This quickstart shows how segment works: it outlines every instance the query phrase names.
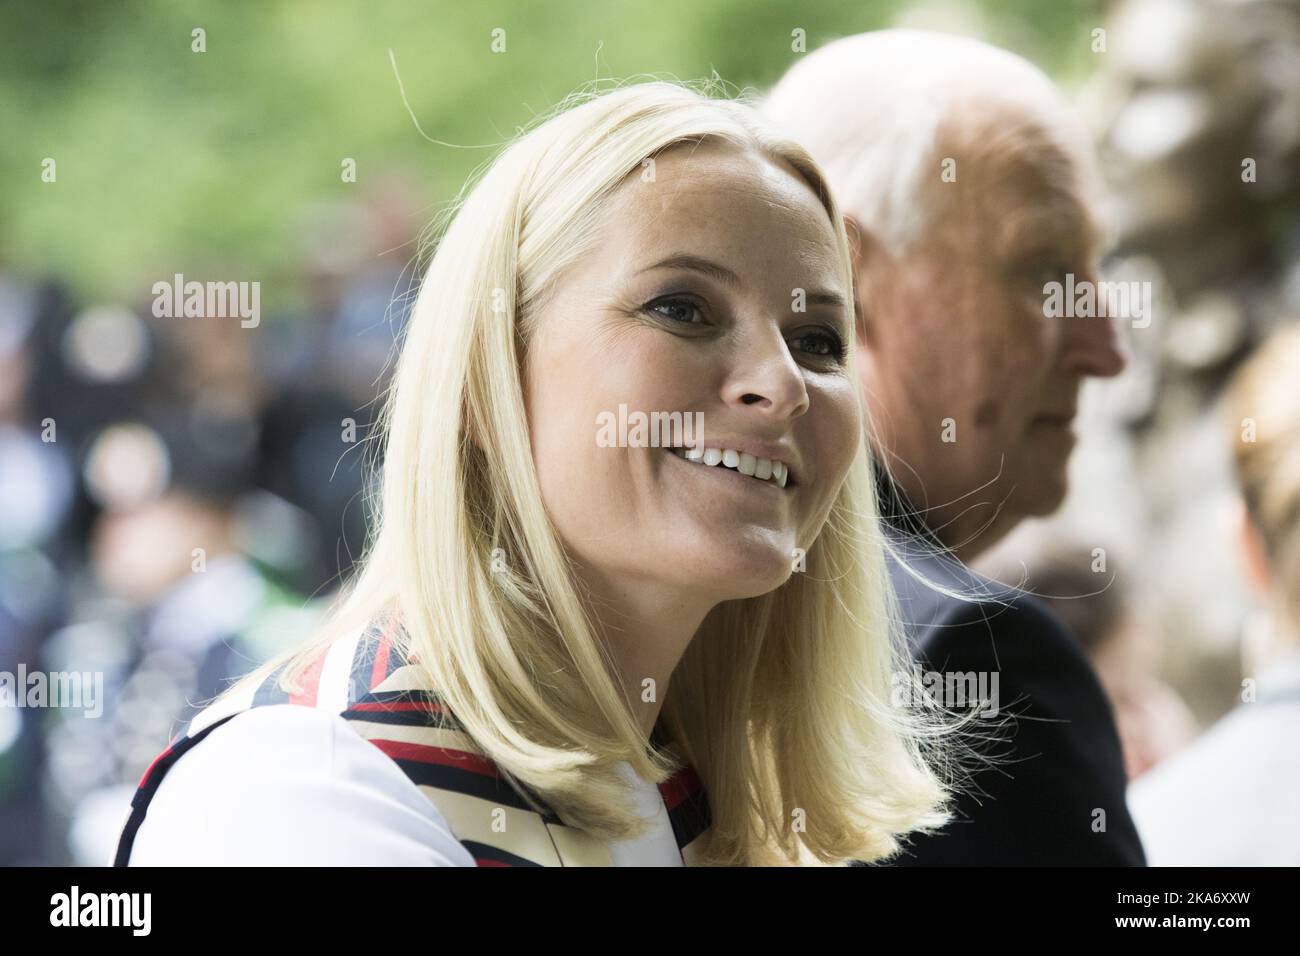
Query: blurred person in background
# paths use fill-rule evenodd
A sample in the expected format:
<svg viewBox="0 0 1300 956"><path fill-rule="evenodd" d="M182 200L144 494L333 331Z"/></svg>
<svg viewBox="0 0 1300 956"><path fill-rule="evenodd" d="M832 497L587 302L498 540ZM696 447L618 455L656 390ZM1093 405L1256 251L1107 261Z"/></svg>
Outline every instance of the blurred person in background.
<svg viewBox="0 0 1300 956"><path fill-rule="evenodd" d="M108 706L98 720L54 710L0 708L0 822L0 861L105 863L135 784L160 745L206 701L302 633L316 611L301 595L328 592L366 538L359 451L344 433L365 437L367 408L406 312L400 282L412 254L410 205L395 186L354 209L365 242L334 276L335 294L311 297L310 316L283 316L263 342L229 316L164 319L149 317L149 304L76 306L61 285L0 277L0 671L102 672Z"/></svg>
<svg viewBox="0 0 1300 956"><path fill-rule="evenodd" d="M1050 514L1063 500L1079 390L1084 378L1117 376L1126 363L1109 317L1048 318L1045 307L1046 282L1095 279L1102 238L1097 177L1090 143L1047 76L1019 57L973 39L909 30L887 30L838 40L801 59L772 90L765 111L808 148L823 167L844 211L855 252L855 299L862 393L873 424L884 516L897 554L891 574L921 667L948 673L997 674L1008 720L988 746L992 764L975 772L957 805L956 820L940 833L915 838L901 865L1008 864L1141 865L1145 857L1125 804L1125 770L1111 707L1087 657L1057 619L1032 597L995 586L964 566L1028 516Z"/></svg>
<svg viewBox="0 0 1300 956"><path fill-rule="evenodd" d="M1130 782L1193 740L1200 730L1193 715L1176 691L1156 676L1159 641L1155 623L1118 574L1098 571L1095 548L1057 543L1018 569L988 568L990 575L1000 581L1016 581L1018 587L1033 595L1054 613L1083 648L1093 664L1114 708L1128 778Z"/></svg>
<svg viewBox="0 0 1300 956"><path fill-rule="evenodd" d="M104 707L94 720L74 711L53 710L44 716L49 755L41 783L57 831L65 820L68 834L47 850L47 856L95 866L107 863L135 784L163 741L221 690L301 634L312 613L295 590L280 583L303 563L303 550L311 547L310 520L286 502L256 487L260 388L248 355L250 336L230 315L149 322L128 308L82 309L58 330L53 378L65 378L71 387L54 405L60 446L76 456L78 486L88 510L84 555L63 571L60 589L67 602L62 626L50 628L40 652L49 670L103 674Z"/></svg>
<svg viewBox="0 0 1300 956"><path fill-rule="evenodd" d="M67 307L66 293L57 283L28 283L0 270L0 673L14 676L16 693L26 693L17 683L19 670L38 671L43 661L45 636L61 622L68 608L59 580L76 557L75 522L77 500L75 467L66 443L58 443L57 422L37 412L38 379L51 360L40 332L44 324L56 323ZM53 840L40 783L47 758L45 712L0 699L0 865L45 863Z"/></svg>
<svg viewBox="0 0 1300 956"><path fill-rule="evenodd" d="M412 186L390 174L356 201L323 204L304 213L300 274L305 304L270 320L255 358L270 396L261 422L259 484L313 517L318 544L295 582L307 592L344 579L365 547L370 518L361 444L371 435L377 408L374 400L387 384L388 366L409 312L417 257L415 224L420 220Z"/></svg>
<svg viewBox="0 0 1300 956"><path fill-rule="evenodd" d="M1253 649L1244 671L1242 703L1192 745L1135 782L1130 793L1131 805L1153 866L1300 865L1300 827L1295 798L1300 779L1300 627L1300 326L1293 324L1274 334L1233 378L1226 403L1232 453L1243 502L1239 539L1241 560L1270 615L1272 640Z"/></svg>
<svg viewBox="0 0 1300 956"><path fill-rule="evenodd" d="M1131 364L1120 381L1086 396L1087 431L1071 459L1072 490L1063 515L1018 532L1009 547L1022 547L1029 536L1094 541L1100 536L1136 559L1122 567L1126 585L1141 597L1161 631L1161 673L1191 706L1204 727L1223 716L1239 691L1241 619L1252 598L1232 548L1222 548L1222 513L1238 495L1223 443L1217 398L1240 363L1286 316L1300 314L1300 3L1290 0L1119 0L1105 7L1103 50L1094 47L1078 101L1094 128L1113 201L1114 244L1107 256L1107 275L1149 282L1156 302L1152 324L1127 335Z"/></svg>
<svg viewBox="0 0 1300 956"><path fill-rule="evenodd" d="M105 713L99 721L64 721L57 727L58 767L50 787L71 810L70 848L74 859L83 865L107 864L137 782L163 742L231 683L303 635L313 622L313 605L280 583L272 559L295 530L285 519L290 505L252 487L251 443L235 458L213 454L215 445L240 446L232 432L247 422L162 419L149 424L134 420L112 426L99 436L92 452L89 477L104 505L88 544L95 596L82 607L85 614L51 639L51 657L70 668L113 647L116 659L108 674ZM133 489L106 476L114 460L120 478L128 458L138 465Z"/></svg>

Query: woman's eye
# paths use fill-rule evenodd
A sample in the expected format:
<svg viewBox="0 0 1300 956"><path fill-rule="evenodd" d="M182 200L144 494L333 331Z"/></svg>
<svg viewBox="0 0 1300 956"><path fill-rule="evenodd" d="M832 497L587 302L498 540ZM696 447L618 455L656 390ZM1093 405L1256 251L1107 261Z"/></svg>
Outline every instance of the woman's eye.
<svg viewBox="0 0 1300 956"><path fill-rule="evenodd" d="M695 302L689 299L678 297L668 297L652 301L646 305L645 310L656 316L669 319L673 323L697 325L703 324L703 314Z"/></svg>
<svg viewBox="0 0 1300 956"><path fill-rule="evenodd" d="M799 336L791 341L793 345L819 358L829 358L842 362L846 357L846 348L838 335L829 331L820 331Z"/></svg>

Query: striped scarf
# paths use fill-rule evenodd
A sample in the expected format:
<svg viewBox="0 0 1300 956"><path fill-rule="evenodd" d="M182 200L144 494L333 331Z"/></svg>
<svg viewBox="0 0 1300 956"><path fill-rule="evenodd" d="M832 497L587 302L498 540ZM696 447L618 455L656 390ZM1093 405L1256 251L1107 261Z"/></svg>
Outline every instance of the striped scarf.
<svg viewBox="0 0 1300 956"><path fill-rule="evenodd" d="M424 683L422 671L407 662L392 639L392 629L375 626L324 647L298 681L300 690L292 694L279 688L279 670L245 693L217 702L199 713L146 770L133 797L131 813L120 838L114 866L127 866L136 832L145 818L150 801L170 767L220 725L252 707L281 704L317 707L342 716L353 730L389 757L443 816L455 836L481 866L612 866L608 846L581 830L565 825L536 794L529 793L530 803L520 786L505 776L468 735L452 713ZM680 769L659 785L684 865L694 865L711 819L707 796L694 769L684 762ZM650 739L655 746L671 750L671 742L661 722Z"/></svg>

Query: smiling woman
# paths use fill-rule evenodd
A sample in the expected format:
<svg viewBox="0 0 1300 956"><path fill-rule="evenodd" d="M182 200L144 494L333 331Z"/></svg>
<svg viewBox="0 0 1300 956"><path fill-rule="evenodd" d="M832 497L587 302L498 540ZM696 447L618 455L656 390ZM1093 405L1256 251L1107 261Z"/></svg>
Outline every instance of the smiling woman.
<svg viewBox="0 0 1300 956"><path fill-rule="evenodd" d="M254 673L206 709L146 775L118 852L118 863L321 862L565 865L595 863L837 864L891 854L905 832L942 823L945 788L934 768L944 727L894 701L892 675L908 674L890 606L853 368L849 252L841 219L818 171L802 149L771 134L747 104L715 100L671 83L620 88L564 110L509 146L461 203L433 258L411 318L385 413L382 521L361 570L318 639ZM704 433L678 449L598 443L594 423L623 406L702 415Z"/></svg>

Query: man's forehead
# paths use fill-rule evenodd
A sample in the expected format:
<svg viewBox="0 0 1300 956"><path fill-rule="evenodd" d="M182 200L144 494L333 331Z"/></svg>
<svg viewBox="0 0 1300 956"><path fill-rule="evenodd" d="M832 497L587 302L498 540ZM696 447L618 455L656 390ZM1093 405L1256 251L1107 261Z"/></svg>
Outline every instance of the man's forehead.
<svg viewBox="0 0 1300 956"><path fill-rule="evenodd" d="M996 248L1004 255L1027 253L1047 247L1081 255L1098 253L1103 234L1097 213L1076 191L1069 189L1041 190L1025 189L1020 191L1008 190L996 234Z"/></svg>
<svg viewBox="0 0 1300 956"><path fill-rule="evenodd" d="M1084 143L1074 146L1052 126L1020 117L1013 119L986 117L984 121L967 128L951 147L957 154L957 187L951 197L980 220L980 230L1001 255L1048 246L1063 247L1082 253L1097 253L1105 235L1101 215L1087 170L1088 156L1074 154L1087 147Z"/></svg>

